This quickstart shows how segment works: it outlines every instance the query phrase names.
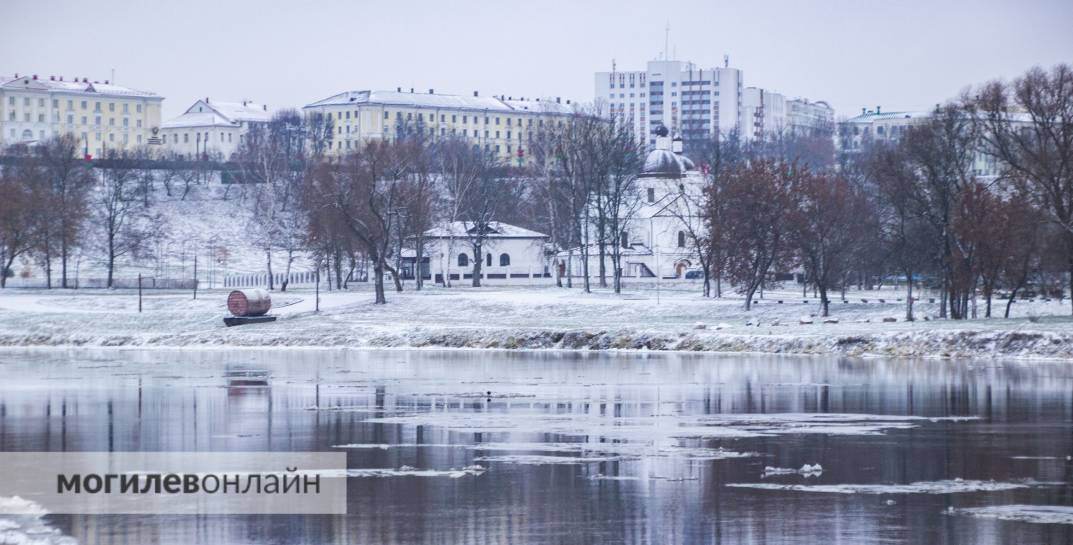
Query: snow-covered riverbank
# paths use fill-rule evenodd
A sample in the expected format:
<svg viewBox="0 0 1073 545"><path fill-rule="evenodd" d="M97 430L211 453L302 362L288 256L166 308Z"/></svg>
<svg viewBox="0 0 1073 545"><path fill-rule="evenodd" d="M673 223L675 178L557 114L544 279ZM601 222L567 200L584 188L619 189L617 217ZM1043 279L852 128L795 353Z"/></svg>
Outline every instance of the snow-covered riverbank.
<svg viewBox="0 0 1073 545"><path fill-rule="evenodd" d="M146 292L143 313L139 313L136 291L81 290L77 291L11 290L0 294L0 346L182 347L187 346L249 347L266 346L388 348L400 347L521 349L664 350L919 357L1039 358L1073 360L1073 319L1068 317L1068 301L1017 301L1010 319L936 320L937 306L925 299L917 304L918 321L903 322L904 308L895 291L854 292L832 304L830 320L817 318L818 301L788 291L768 293L755 309L745 313L738 298L703 299L691 285L659 290L633 289L619 296L604 291L586 295L577 289L537 288L428 289L389 295L389 305L375 306L364 286L354 291L321 293L321 313L314 313L314 295L310 290L273 294L277 322L231 328L224 327L226 290L202 291L194 301L189 292Z"/></svg>

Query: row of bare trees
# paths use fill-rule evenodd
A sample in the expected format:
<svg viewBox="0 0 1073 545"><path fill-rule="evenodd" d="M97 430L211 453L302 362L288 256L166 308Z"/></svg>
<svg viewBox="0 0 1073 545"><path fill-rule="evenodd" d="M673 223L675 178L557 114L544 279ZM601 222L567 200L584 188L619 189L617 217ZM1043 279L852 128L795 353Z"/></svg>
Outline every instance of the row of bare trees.
<svg viewBox="0 0 1073 545"><path fill-rule="evenodd" d="M934 110L926 119L909 127L899 140L866 142L862 151L852 151L826 162L800 152L817 148L759 143L741 144L733 135L713 143L702 157L709 170L701 206L706 228L692 237L701 263L718 285L726 277L743 295L748 309L756 293L775 279L775 273L800 268L806 285L818 292L824 317L829 313L830 292L852 285L879 282L891 275L901 276L906 286L906 319L913 319L914 285L923 282L939 291L940 316L955 319L992 315L992 300L1000 291L1007 298L1006 317L1015 296L1030 287L1062 298L1064 289L1053 280L1073 277L1073 72L1062 64L1047 72L1036 68L1011 83L990 83ZM982 314L977 307L978 296L985 302Z"/></svg>

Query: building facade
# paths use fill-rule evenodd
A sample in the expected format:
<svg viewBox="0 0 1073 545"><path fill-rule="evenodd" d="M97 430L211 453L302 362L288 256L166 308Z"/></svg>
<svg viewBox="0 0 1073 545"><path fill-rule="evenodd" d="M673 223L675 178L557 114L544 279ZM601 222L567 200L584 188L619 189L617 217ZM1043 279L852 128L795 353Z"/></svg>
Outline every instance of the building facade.
<svg viewBox="0 0 1073 545"><path fill-rule="evenodd" d="M425 278L440 284L466 282L472 279L475 259L480 259L482 280L491 280L499 283L524 282L551 277L547 245L548 235L502 222L492 222L482 241L481 251L483 255L476 256L470 238L473 227L471 223L457 221L430 230L425 233L424 262L420 268L414 266L416 253L412 249L404 252L403 278L412 278L420 269ZM408 256L410 264L404 262Z"/></svg>
<svg viewBox="0 0 1073 545"><path fill-rule="evenodd" d="M401 88L394 91L347 91L307 105L302 109L307 115L316 111L329 117L333 125L332 154L343 154L369 139L392 139L401 135L419 133L430 138L462 138L512 164L526 164L530 142L546 124L563 122L574 110L569 101L515 99L511 97L482 97L475 91L472 96L437 94L430 88L427 93L403 92Z"/></svg>
<svg viewBox="0 0 1073 545"><path fill-rule="evenodd" d="M109 150L122 150L148 144L160 126L162 97L153 93L115 85L106 80L102 82L83 79L66 80L62 77L50 76L46 79L35 75L0 78L0 145L23 143L32 144L58 135L69 134L78 139L85 153L95 157L104 155Z"/></svg>
<svg viewBox="0 0 1073 545"><path fill-rule="evenodd" d="M834 111L826 101L811 101L801 98L786 101L786 124L790 134L798 136L830 136L835 134Z"/></svg>
<svg viewBox="0 0 1073 545"><path fill-rule="evenodd" d="M813 103L803 99L788 99L782 94L754 87L745 87L743 73L725 62L723 67L703 69L691 62L672 60L649 61L645 70L599 72L595 74L595 101L606 115L617 119L628 127L649 150L656 147L655 128L664 126L674 135L681 137L688 147L691 142L711 140L716 134L727 134L735 130L746 140L770 137L796 125L799 130L811 132L825 122L829 131L834 113L825 102Z"/></svg>
<svg viewBox="0 0 1073 545"><path fill-rule="evenodd" d="M685 140L708 140L716 132L726 133L738 128L743 94L743 80L741 70L728 67L703 69L691 62L672 60L648 61L646 70L597 72L595 76L595 92L596 102L606 115L617 118L635 134L638 141L653 149L657 142L653 132L659 126L665 126L672 134L679 135Z"/></svg>
<svg viewBox="0 0 1073 545"><path fill-rule="evenodd" d="M249 101L233 102L212 101L207 97L197 101L181 115L164 123L160 129L161 142L168 151L178 154L184 158L211 156L226 160L231 158L241 145L251 126L267 123L272 118L267 106Z"/></svg>

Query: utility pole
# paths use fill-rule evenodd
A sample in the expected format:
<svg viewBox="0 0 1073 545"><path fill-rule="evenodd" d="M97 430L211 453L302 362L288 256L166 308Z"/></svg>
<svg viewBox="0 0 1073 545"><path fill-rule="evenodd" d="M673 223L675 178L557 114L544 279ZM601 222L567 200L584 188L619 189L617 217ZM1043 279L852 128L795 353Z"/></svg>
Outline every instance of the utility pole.
<svg viewBox="0 0 1073 545"><path fill-rule="evenodd" d="M195 250L194 254L194 258L193 271L194 276L193 285L193 299L196 300L197 296L198 280L197 253Z"/></svg>

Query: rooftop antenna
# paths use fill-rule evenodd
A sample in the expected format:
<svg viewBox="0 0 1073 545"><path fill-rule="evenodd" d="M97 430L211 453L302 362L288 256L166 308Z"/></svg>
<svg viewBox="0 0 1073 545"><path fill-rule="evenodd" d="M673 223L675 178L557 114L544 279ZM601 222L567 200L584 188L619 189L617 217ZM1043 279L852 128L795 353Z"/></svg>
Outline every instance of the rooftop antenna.
<svg viewBox="0 0 1073 545"><path fill-rule="evenodd" d="M664 60L671 60L667 57L669 50L669 35L670 29L669 18L665 27L665 46L663 54L664 54Z"/></svg>
<svg viewBox="0 0 1073 545"><path fill-rule="evenodd" d="M724 54L724 67L727 68L729 67L729 56L728 54Z"/></svg>

